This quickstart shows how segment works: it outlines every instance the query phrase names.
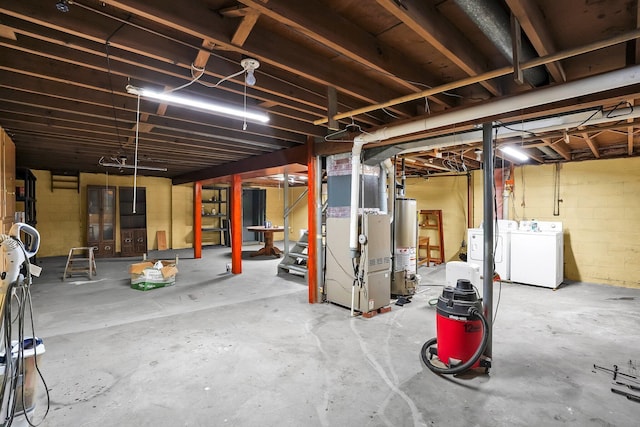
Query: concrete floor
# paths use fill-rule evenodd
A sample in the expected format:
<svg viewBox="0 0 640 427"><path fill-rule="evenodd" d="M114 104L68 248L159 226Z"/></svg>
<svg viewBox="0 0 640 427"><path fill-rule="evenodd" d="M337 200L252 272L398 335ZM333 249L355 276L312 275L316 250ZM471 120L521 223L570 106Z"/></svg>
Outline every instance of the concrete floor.
<svg viewBox="0 0 640 427"><path fill-rule="evenodd" d="M43 258L38 263L45 269L32 288L37 335L43 338L47 349L40 364L51 395L51 408L43 426L390 426L639 426L640 404L611 393L612 376L593 369L593 363L611 368L615 363L625 372L640 376L640 290L572 282L556 291L523 285L503 284L494 330L493 347L494 364L489 374L459 378L437 376L422 365L418 354L423 343L435 334L435 310L427 301L440 295L444 277L444 268L420 268L424 284L411 303L370 319L349 317L349 310L330 304L308 305L306 284L297 276L276 276L277 259L244 259L242 275L226 274L229 248L204 249L201 261L192 259L192 251L181 251L176 286L144 292L130 289L127 268L133 259L97 260L98 276L90 281L80 276L61 282L65 258ZM46 406L43 389L39 384L36 420L42 415Z"/></svg>

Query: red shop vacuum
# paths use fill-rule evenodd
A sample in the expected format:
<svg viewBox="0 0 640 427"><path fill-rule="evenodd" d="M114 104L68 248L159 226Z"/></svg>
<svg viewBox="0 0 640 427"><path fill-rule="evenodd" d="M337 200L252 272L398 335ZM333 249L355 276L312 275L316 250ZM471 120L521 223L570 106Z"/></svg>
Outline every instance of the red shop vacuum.
<svg viewBox="0 0 640 427"><path fill-rule="evenodd" d="M459 374L474 368L483 367L488 370L491 362L480 359L487 345L489 334L489 325L483 313L482 301L470 281L465 279L458 279L455 287L446 286L438 299L436 321L437 337L431 339L424 344L421 350L421 358L428 368L438 374ZM445 367L437 366L433 364L432 360L435 355Z"/></svg>

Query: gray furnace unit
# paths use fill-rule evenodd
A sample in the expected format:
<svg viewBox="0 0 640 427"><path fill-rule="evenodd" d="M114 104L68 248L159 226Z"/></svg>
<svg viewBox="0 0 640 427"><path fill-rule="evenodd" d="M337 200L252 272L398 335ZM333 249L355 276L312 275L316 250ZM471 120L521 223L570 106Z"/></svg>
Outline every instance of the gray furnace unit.
<svg viewBox="0 0 640 427"><path fill-rule="evenodd" d="M359 234L361 235L360 256L354 260L359 266L358 276L363 280L355 281L355 289L354 310L362 312L372 311L390 304L391 269L390 236L390 223L389 216L385 214L366 213L359 216ZM350 222L349 218L327 218L326 229L326 270L325 283L327 300L345 307L351 307L352 299L352 289L355 280L354 261L351 257L348 239Z"/></svg>

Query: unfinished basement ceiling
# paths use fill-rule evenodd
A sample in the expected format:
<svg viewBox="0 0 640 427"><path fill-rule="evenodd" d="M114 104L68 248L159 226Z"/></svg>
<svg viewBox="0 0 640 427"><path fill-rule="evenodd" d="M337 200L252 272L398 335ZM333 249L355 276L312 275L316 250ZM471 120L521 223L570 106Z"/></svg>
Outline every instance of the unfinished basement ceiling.
<svg viewBox="0 0 640 427"><path fill-rule="evenodd" d="M320 152L333 152L350 148L348 141L360 130L367 131L471 106L635 65L640 57L637 0L445 0L244 0L74 1L35 0L31 1L2 1L0 8L0 123L16 143L17 165L34 169L91 172L108 171L98 163L125 159L130 166L135 158L137 97L126 92L127 84L160 90L176 88L192 80L192 65L206 70L199 80L176 93L243 108L246 88L246 109L266 112L271 120L266 125L249 121L243 131L243 121L141 98L138 132L138 164L162 170L139 170L141 174L171 178L178 183L290 163L287 153L314 137ZM636 104L640 94L640 85L633 85L492 118L505 126L496 129L499 144L520 145L534 164L638 155ZM481 157L473 123L457 124L389 140L379 145L414 143L406 153L408 174L422 175L478 169ZM561 58L523 72L523 84L516 83L513 71L488 80L482 74L511 65L513 34L518 35L522 45L520 63L572 51ZM243 73L211 89L220 79L242 70L240 63L246 57L258 59L255 85L245 87ZM327 127L329 88L335 88L339 130L355 131L339 133ZM540 119L576 113L560 125L549 126ZM378 104L409 96L414 99L380 108ZM521 31L512 29L511 14L520 23ZM420 92L436 88L427 98ZM452 88L439 90L446 83Z"/></svg>

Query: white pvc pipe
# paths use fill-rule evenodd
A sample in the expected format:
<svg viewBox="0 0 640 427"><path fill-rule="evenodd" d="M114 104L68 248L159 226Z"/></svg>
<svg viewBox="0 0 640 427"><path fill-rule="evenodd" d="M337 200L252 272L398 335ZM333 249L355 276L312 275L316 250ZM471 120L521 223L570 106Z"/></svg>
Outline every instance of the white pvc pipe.
<svg viewBox="0 0 640 427"><path fill-rule="evenodd" d="M509 218L509 197L510 195L509 190L505 189L503 192L502 218L506 220L510 219Z"/></svg>
<svg viewBox="0 0 640 427"><path fill-rule="evenodd" d="M387 213L388 213L390 220L390 224L393 224L395 208L396 184L395 168L394 164L391 159L387 159L382 162L383 167L386 171L387 178L389 182L388 187L388 198L391 202L390 206Z"/></svg>
<svg viewBox="0 0 640 427"><path fill-rule="evenodd" d="M383 162L380 163L381 173L380 178L378 184L378 194L380 205L380 211L384 214L388 214L388 207L387 186L387 182L388 174Z"/></svg>
<svg viewBox="0 0 640 427"><path fill-rule="evenodd" d="M627 68L554 86L528 92L521 95L515 95L457 110L448 113L444 113L401 125L384 128L371 133L363 133L354 139L354 149L356 142L363 145L370 142L381 141L396 137L454 124L471 121L480 122L487 118L531 107L560 101L575 97L618 88L640 83L640 64Z"/></svg>
<svg viewBox="0 0 640 427"><path fill-rule="evenodd" d="M349 242L352 258L356 258L358 250L358 220L360 172L360 167L361 165L360 158L362 147L368 142L357 139L361 137L356 137L354 140L354 144L352 150L352 156L351 160L352 166L350 204L350 223Z"/></svg>

